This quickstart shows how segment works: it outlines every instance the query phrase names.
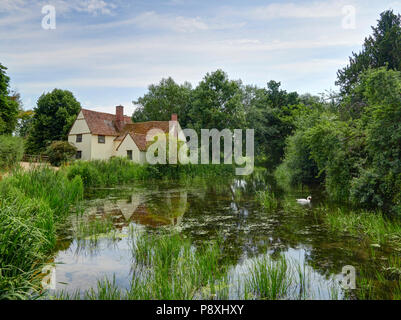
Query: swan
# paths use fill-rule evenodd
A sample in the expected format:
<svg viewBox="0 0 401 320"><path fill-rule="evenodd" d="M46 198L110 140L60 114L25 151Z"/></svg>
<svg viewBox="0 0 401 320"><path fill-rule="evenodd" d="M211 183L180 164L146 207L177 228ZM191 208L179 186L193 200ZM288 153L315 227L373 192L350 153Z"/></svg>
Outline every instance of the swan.
<svg viewBox="0 0 401 320"><path fill-rule="evenodd" d="M300 204L307 205L305 204L310 204L312 199L312 196L310 196L306 199L297 199L297 202Z"/></svg>

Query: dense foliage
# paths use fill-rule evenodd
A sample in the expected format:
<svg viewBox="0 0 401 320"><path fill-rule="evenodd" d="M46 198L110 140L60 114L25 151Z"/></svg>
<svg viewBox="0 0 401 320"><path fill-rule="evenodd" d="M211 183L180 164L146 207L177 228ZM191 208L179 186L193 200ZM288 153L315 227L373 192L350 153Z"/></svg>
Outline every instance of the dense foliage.
<svg viewBox="0 0 401 320"><path fill-rule="evenodd" d="M331 198L338 201L351 202L356 205L371 208L379 208L401 213L401 72L380 68L367 71L361 75L359 83L352 91L352 99L347 95L339 110L349 107L350 100L355 104L355 96L359 97L359 105L363 106L358 115L344 120L341 112L334 112L327 109L317 110L302 114L297 121L297 128L294 135L287 140L286 158L277 173L288 172L292 184L307 184L324 181L327 192Z"/></svg>
<svg viewBox="0 0 401 320"><path fill-rule="evenodd" d="M401 66L400 44L401 34L401 17L390 11L383 12L377 26L373 30L373 35L366 39L363 52L358 55L354 55L349 66L339 73L339 82L342 86L342 95L333 103L321 103L310 109L304 109L296 115L294 124L296 129L293 135L287 139L285 159L276 172L276 176L294 185L301 184L323 183L330 198L363 207L388 211L401 214Z"/></svg>
<svg viewBox="0 0 401 320"><path fill-rule="evenodd" d="M17 96L11 93L9 89L9 84L10 78L6 74L7 68L0 63L0 134L11 134L14 130L17 123L17 118L20 106L17 99Z"/></svg>
<svg viewBox="0 0 401 320"><path fill-rule="evenodd" d="M190 178L202 176L205 177L212 177L234 175L234 167L231 165L176 165L142 165L134 163L128 159L116 157L106 161L98 160L88 162L82 161L77 161L66 168L68 178L73 180L76 176L80 176L85 187L96 187L113 186L140 180L149 179L171 179Z"/></svg>
<svg viewBox="0 0 401 320"><path fill-rule="evenodd" d="M60 166L61 164L73 159L77 152L77 148L68 142L66 141L55 141L51 143L51 144L47 149L45 154L49 157L49 161L52 165L56 166Z"/></svg>
<svg viewBox="0 0 401 320"><path fill-rule="evenodd" d="M133 121L164 120L170 120L172 112L177 114L182 128L195 128L199 133L201 129L229 129L248 128L255 129L255 139L256 151L258 158L270 166L275 166L280 162L284 152L285 138L293 132L292 115L295 110L302 109L307 105L314 104L318 98L314 97L300 97L294 92L288 93L280 88L281 84L271 80L264 89L253 86L244 86L240 80L230 80L227 74L220 70L207 74L194 90L187 82L182 85L177 84L170 78L161 80L159 84L150 86L146 94L133 103L139 106L133 115Z"/></svg>
<svg viewBox="0 0 401 320"><path fill-rule="evenodd" d="M55 89L51 92L43 95L38 99L37 106L34 110L34 114L27 145L28 152L32 154L43 152L52 141L56 141L67 140L68 133L79 112L81 105L70 91Z"/></svg>
<svg viewBox="0 0 401 320"><path fill-rule="evenodd" d="M31 128L32 128L34 112L33 110L28 110L26 111L21 109L18 115L18 122L16 126L15 133L17 135L24 138L27 138L30 133Z"/></svg>
<svg viewBox="0 0 401 320"><path fill-rule="evenodd" d="M5 169L9 169L17 165L22 158L24 153L24 143L23 139L16 137L8 136L2 135L4 136L0 136L0 171Z"/></svg>

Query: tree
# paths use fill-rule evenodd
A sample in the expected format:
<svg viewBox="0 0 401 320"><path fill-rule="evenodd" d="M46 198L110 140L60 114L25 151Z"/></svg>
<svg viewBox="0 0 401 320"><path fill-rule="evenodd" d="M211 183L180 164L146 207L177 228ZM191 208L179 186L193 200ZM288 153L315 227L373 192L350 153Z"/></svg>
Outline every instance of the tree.
<svg viewBox="0 0 401 320"><path fill-rule="evenodd" d="M367 162L361 169L360 178L355 180L353 186L352 193L354 201L360 204L372 207L375 206L386 208L398 205L397 213L401 213L401 93L401 72L380 68L375 70L370 70L364 74L361 78L360 90L363 94L364 98L368 105L362 118L363 128L366 134L366 151L369 156Z"/></svg>
<svg viewBox="0 0 401 320"><path fill-rule="evenodd" d="M396 15L391 9L381 14L376 27L372 27L373 33L374 34L365 39L362 51L358 53L353 52L348 66L338 71L337 75L338 77L336 84L340 86L342 94L349 94L354 86L358 84L360 75L370 68L377 68L387 66L389 69L401 71L401 15Z"/></svg>
<svg viewBox="0 0 401 320"><path fill-rule="evenodd" d="M19 105L18 101L19 95L14 95L10 92L9 88L9 84L10 78L6 74L7 68L0 63L0 134L11 134L14 130L17 123L17 117L19 110Z"/></svg>
<svg viewBox="0 0 401 320"><path fill-rule="evenodd" d="M27 145L28 152L33 153L43 152L52 141L58 141L67 140L68 133L80 110L81 106L70 91L58 89L55 89L51 92L43 95L38 99L37 106L34 110L33 122Z"/></svg>
<svg viewBox="0 0 401 320"><path fill-rule="evenodd" d="M191 126L198 131L201 129L210 129L215 128L220 130L225 128L230 129L236 129L245 127L245 113L244 106L242 102L243 94L241 81L237 81L229 80L227 74L221 70L210 73L207 73L203 80L198 85L193 92L193 100L190 112Z"/></svg>
<svg viewBox="0 0 401 320"><path fill-rule="evenodd" d="M133 102L135 104L140 106L134 113L132 117L134 122L151 121L155 120L158 121L166 121L170 120L173 113L177 114L182 127L185 128L188 120L188 115L190 103L191 92L192 88L190 83L186 82L182 85L177 84L171 77L161 80L159 84L149 86L148 91L144 96Z"/></svg>
<svg viewBox="0 0 401 320"><path fill-rule="evenodd" d="M294 121L293 117L297 109L301 108L299 97L296 92L288 93L280 88L281 82L269 81L266 88L259 88L251 86L246 86L244 90L244 103L248 128L255 129L255 139L256 153L260 161L269 167L273 167L279 164L284 153L285 139L294 131Z"/></svg>
<svg viewBox="0 0 401 320"><path fill-rule="evenodd" d="M29 110L25 111L21 109L18 115L18 121L15 132L17 136L24 137L22 138L27 138L29 134L32 127L34 112L33 110Z"/></svg>

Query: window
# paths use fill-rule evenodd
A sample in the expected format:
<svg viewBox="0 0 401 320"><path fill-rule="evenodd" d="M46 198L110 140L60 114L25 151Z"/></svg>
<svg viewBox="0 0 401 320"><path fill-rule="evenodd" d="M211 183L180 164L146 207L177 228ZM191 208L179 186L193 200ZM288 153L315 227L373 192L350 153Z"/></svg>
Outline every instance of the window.
<svg viewBox="0 0 401 320"><path fill-rule="evenodd" d="M133 151L131 150L127 150L127 158L130 160L134 159L133 158Z"/></svg>
<svg viewBox="0 0 401 320"><path fill-rule="evenodd" d="M76 141L77 143L81 143L82 141L82 134L78 134L77 136L76 134Z"/></svg>
<svg viewBox="0 0 401 320"><path fill-rule="evenodd" d="M105 136L103 135L98 135L98 143L105 144Z"/></svg>
<svg viewBox="0 0 401 320"><path fill-rule="evenodd" d="M82 157L82 151L77 151L76 155L76 159L81 159Z"/></svg>

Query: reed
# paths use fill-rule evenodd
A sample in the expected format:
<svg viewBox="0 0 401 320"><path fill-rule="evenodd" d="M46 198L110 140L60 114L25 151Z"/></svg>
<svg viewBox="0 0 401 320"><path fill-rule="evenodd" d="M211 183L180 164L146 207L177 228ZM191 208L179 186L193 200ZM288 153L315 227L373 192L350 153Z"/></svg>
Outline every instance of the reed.
<svg viewBox="0 0 401 320"><path fill-rule="evenodd" d="M278 207L278 201L273 192L268 190L264 190L266 191L258 191L256 194L256 198L260 205L262 205L265 209L270 210L276 210Z"/></svg>
<svg viewBox="0 0 401 320"><path fill-rule="evenodd" d="M234 167L230 165L161 165L145 165L138 164L123 158L112 158L108 160L78 161L67 167L63 167L62 170L67 172L68 179L73 179L76 175L81 177L85 187L108 187L120 184L125 184L140 180L149 179L189 179L201 176L204 177L233 175Z"/></svg>
<svg viewBox="0 0 401 320"><path fill-rule="evenodd" d="M190 300L196 298L209 298L218 291L223 295L227 295L227 289L222 285L223 281L218 281L223 278L226 270L220 263L220 250L217 242L197 247L188 240L177 234L162 234L153 236L143 235L137 238L133 245L133 254L134 260L132 281L129 289L125 290L116 288L115 281L105 279L99 282L96 289L92 289L71 295L62 292L54 298L59 299L95 299L142 300L146 299L167 300Z"/></svg>
<svg viewBox="0 0 401 320"><path fill-rule="evenodd" d="M353 235L367 238L371 241L377 244L382 244L387 243L399 246L401 245L401 224L397 221L390 218L379 211L373 212L358 210L351 210L340 207L341 208L332 209L326 206L320 206L317 210L320 212L324 220L332 231L341 232L346 232Z"/></svg>
<svg viewBox="0 0 401 320"><path fill-rule="evenodd" d="M72 206L77 204L82 197L83 189L82 183L79 178L69 181L65 175L46 168L40 168L27 172L17 171L0 182L0 267L1 271L0 284L0 299L33 298L40 290L40 271L54 248L56 243L56 228L61 225L69 212Z"/></svg>
<svg viewBox="0 0 401 320"><path fill-rule="evenodd" d="M248 287L247 291L252 292L254 296L260 299L273 300L278 300L286 297L290 288L293 283L293 277L289 271L286 259L282 257L277 261L272 261L268 256L264 256L257 259L252 262L248 269L249 277L247 280L246 285Z"/></svg>

